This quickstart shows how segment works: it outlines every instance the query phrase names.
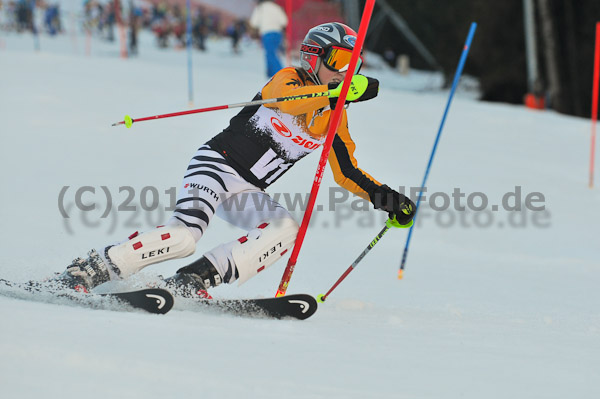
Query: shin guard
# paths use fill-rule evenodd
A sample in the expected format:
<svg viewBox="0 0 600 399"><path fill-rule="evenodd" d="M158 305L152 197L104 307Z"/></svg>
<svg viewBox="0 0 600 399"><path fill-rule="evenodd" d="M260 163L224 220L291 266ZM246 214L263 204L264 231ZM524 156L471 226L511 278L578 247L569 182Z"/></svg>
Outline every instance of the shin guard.
<svg viewBox="0 0 600 399"><path fill-rule="evenodd" d="M255 229L249 231L247 235L238 239L233 247L231 251L239 276L238 280L240 285L277 261L294 245L299 227L296 221L290 218L272 220L261 224Z"/></svg>
<svg viewBox="0 0 600 399"><path fill-rule="evenodd" d="M114 246L106 247L104 255L111 264L113 271L122 278L126 278L136 273L145 267L149 265L171 259L187 257L195 252L196 246L195 240L191 232L185 226L177 225L167 225L138 235L137 232L128 238L130 239Z"/></svg>

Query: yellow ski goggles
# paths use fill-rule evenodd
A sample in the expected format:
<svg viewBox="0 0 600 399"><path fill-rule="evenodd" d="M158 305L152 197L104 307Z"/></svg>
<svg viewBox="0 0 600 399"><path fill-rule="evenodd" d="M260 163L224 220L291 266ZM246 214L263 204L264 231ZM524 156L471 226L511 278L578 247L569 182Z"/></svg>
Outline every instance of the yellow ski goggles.
<svg viewBox="0 0 600 399"><path fill-rule="evenodd" d="M351 50L344 48L335 46L331 46L324 55L323 60L324 65L329 69L333 71L340 72L345 72L348 70L352 54ZM356 67L355 74L359 72L363 61L362 56L360 56L357 63Z"/></svg>

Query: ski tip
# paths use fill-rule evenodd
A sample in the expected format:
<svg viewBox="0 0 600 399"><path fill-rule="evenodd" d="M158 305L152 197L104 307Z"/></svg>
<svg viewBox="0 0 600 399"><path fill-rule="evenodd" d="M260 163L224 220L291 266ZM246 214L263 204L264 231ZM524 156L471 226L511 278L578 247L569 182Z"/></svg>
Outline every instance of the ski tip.
<svg viewBox="0 0 600 399"><path fill-rule="evenodd" d="M125 115L124 119L124 123L127 128L129 128L131 127L133 123L133 119L128 115Z"/></svg>
<svg viewBox="0 0 600 399"><path fill-rule="evenodd" d="M398 274L398 280L402 280L403 278L403 270L401 269L399 269Z"/></svg>
<svg viewBox="0 0 600 399"><path fill-rule="evenodd" d="M317 301L318 303L322 303L324 302L326 298L325 298L324 294L321 294L317 296Z"/></svg>

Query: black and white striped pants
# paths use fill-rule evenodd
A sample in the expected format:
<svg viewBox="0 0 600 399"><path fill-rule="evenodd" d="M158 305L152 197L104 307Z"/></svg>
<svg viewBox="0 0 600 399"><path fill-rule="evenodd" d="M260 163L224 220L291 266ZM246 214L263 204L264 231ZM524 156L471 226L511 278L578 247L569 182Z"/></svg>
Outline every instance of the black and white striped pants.
<svg viewBox="0 0 600 399"><path fill-rule="evenodd" d="M192 159L189 165L178 194L175 211L167 224L183 224L190 230L197 242L201 238L215 214L230 223L245 230L251 230L264 221L285 218L293 218L287 210L259 188L243 179L227 162L219 153L205 145L200 147Z"/></svg>

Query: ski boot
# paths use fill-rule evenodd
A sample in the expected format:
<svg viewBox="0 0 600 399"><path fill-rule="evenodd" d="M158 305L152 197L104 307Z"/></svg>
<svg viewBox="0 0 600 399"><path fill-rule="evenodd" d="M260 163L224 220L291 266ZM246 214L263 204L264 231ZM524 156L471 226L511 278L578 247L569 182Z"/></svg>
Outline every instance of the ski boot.
<svg viewBox="0 0 600 399"><path fill-rule="evenodd" d="M79 258L74 259L71 265L67 266L67 270L51 281L65 288L70 288L82 292L88 292L92 289L110 280L110 275L106 263L99 255L96 250L92 249L88 254L87 259Z"/></svg>
<svg viewBox="0 0 600 399"><path fill-rule="evenodd" d="M215 267L207 258L204 256L189 265L179 269L172 277L165 279L165 288L171 291L174 295L186 298L199 298L209 299L212 297L205 291L209 288L218 286L222 283L222 279Z"/></svg>

